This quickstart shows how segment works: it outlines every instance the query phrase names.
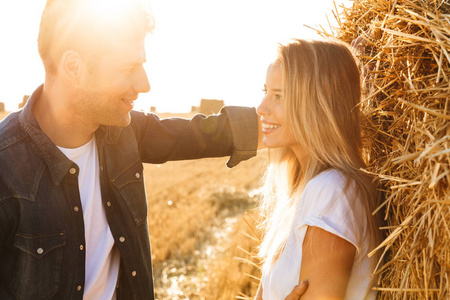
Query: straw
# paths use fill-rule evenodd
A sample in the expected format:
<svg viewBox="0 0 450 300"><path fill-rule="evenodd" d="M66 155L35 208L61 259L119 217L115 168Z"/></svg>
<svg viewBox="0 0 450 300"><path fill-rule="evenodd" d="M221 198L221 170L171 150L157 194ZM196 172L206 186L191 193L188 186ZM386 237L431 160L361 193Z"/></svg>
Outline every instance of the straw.
<svg viewBox="0 0 450 300"><path fill-rule="evenodd" d="M323 30L314 29L325 36L333 36L350 43L361 35L367 41L364 50L357 55L361 69L369 70L363 80L363 99L360 107L363 114L365 134L365 155L369 165L367 172L377 175L383 196L377 209L385 221L380 229L384 234L384 240L369 254L382 256L374 273L380 275L378 282L379 299L450 299L450 289L450 109L450 5L448 0L355 0L350 8L341 7L342 13L336 15L339 25L328 33Z"/></svg>

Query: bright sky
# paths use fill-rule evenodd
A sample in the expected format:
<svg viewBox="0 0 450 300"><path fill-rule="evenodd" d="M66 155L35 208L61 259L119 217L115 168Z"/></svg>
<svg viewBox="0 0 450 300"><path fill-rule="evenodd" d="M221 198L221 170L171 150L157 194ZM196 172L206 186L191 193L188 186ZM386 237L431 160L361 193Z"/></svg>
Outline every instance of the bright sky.
<svg viewBox="0 0 450 300"><path fill-rule="evenodd" d="M189 112L192 105L199 105L201 98L224 100L227 105L257 106L262 96L262 90L267 66L274 56L277 43L293 38L319 38L315 31L305 27L304 24L317 28L319 24L328 30L327 14L331 22L335 22L331 12L333 0L191 0L150 0L156 22L155 30L147 39L147 61L145 65L152 90L148 93L139 95L135 108L149 110L150 106L156 106L157 112ZM37 39L40 17L46 1L41 0L0 1L0 102L5 102L7 110L15 110L25 94L31 94L43 81L44 75L43 67L37 51ZM335 0L336 5L352 5L348 0Z"/></svg>

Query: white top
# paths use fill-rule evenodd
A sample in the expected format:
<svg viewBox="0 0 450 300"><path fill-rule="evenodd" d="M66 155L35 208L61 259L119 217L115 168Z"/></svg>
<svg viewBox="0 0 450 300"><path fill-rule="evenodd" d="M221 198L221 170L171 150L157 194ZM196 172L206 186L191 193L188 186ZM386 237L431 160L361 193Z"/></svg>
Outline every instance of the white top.
<svg viewBox="0 0 450 300"><path fill-rule="evenodd" d="M302 246L308 225L318 227L342 238L353 244L357 250L346 293L345 299L376 299L376 292L370 290L371 284L371 270L369 258L365 254L360 263L358 263L361 253L366 254L369 237L365 234L363 235L366 240L361 243L357 242L358 230L366 231L362 224L355 219L351 209L350 203L357 203L357 201L351 202L343 191L346 181L344 175L336 170L328 170L321 173L308 182L301 196L300 200L286 244L285 248L270 270L264 270L261 281L263 289L263 300L279 300L285 298L299 281L302 256ZM365 214L356 212L356 216ZM362 208L355 205L357 210ZM351 186L348 194L351 194Z"/></svg>
<svg viewBox="0 0 450 300"><path fill-rule="evenodd" d="M115 287L117 282L120 263L120 255L118 250L114 245L114 240L108 224L102 201L101 195L99 171L99 163L95 136L90 142L78 148L71 149L58 147L63 153L79 167L78 181L82 208L79 208L79 212L83 214L85 229L85 248L86 254L85 283L83 299L91 299L108 300L115 299Z"/></svg>

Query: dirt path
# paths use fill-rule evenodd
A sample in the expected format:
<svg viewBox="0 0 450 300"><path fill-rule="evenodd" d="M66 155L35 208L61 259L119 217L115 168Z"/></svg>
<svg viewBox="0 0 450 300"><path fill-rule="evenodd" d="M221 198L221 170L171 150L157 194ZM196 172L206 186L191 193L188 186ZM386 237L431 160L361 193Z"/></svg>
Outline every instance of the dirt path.
<svg viewBox="0 0 450 300"><path fill-rule="evenodd" d="M249 280L237 278L242 274L238 261L234 260L238 231L243 222L242 217L249 208L255 206L256 199L253 189L258 188L260 179L266 161L264 157L258 157L241 163L233 169L223 168L227 158L213 158L200 160L173 162L161 165L148 165L145 170L146 186L149 210L149 229L151 242L156 298L160 300L177 299L220 299L214 291L222 291L222 300L229 300L246 287L241 288ZM216 285L227 281L227 287ZM228 278L233 278L234 282L228 282ZM240 257L241 253L235 253Z"/></svg>
<svg viewBox="0 0 450 300"><path fill-rule="evenodd" d="M238 220L243 217L244 212L230 216L219 216L215 218L211 227L209 238L196 250L188 257L183 260L177 259L166 260L161 264L161 268L155 269L155 274L162 274L156 281L155 286L156 298L160 300L173 299L173 300L192 299L205 299L199 296L201 290L208 282L207 271L218 255L226 250L228 241L230 240L230 236Z"/></svg>

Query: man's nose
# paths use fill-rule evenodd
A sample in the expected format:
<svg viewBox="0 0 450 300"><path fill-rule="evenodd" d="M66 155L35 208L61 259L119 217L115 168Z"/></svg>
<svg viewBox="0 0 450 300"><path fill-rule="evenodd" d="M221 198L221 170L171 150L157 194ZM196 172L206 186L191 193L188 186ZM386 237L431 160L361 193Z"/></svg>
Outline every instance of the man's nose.
<svg viewBox="0 0 450 300"><path fill-rule="evenodd" d="M145 68L142 68L139 73L134 83L134 88L136 92L141 93L145 93L149 92L151 88L149 82L146 72L144 69Z"/></svg>

